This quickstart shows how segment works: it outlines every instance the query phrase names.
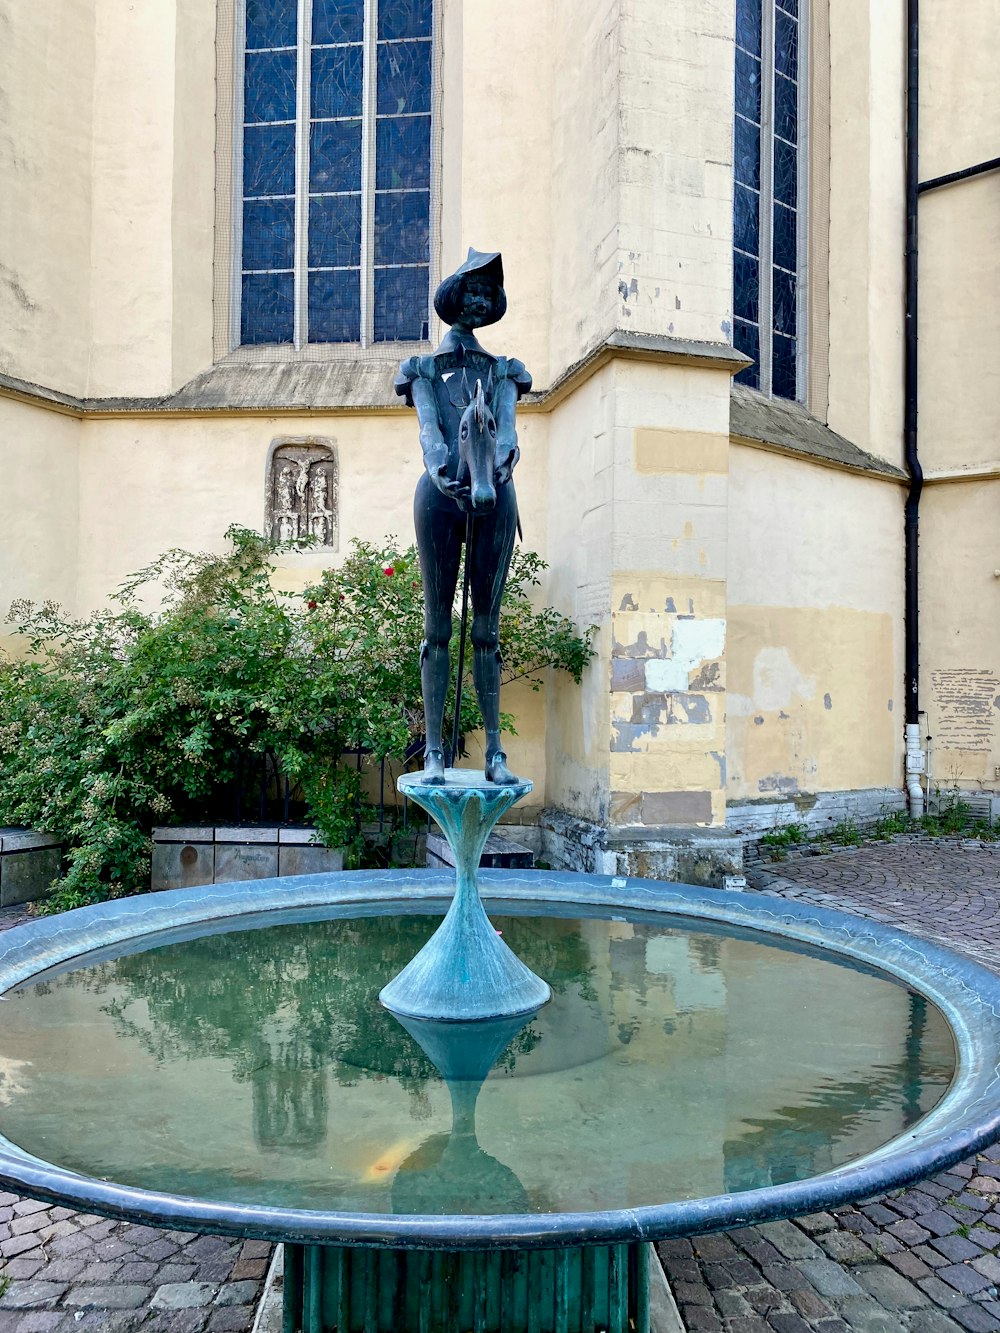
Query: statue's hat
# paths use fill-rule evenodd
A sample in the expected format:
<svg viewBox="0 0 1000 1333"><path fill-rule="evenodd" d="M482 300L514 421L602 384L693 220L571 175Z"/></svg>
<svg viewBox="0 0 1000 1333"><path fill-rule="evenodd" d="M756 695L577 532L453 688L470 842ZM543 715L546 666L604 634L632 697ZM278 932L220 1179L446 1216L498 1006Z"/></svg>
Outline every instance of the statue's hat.
<svg viewBox="0 0 1000 1333"><path fill-rule="evenodd" d="M496 286L498 296L492 317L481 322L485 324L493 323L501 318L506 308L506 299L503 293L504 274L500 252L480 252L470 246L466 261L451 275L443 280L435 293L434 308L442 320L447 324L452 325L460 312L463 280L473 275L489 278Z"/></svg>

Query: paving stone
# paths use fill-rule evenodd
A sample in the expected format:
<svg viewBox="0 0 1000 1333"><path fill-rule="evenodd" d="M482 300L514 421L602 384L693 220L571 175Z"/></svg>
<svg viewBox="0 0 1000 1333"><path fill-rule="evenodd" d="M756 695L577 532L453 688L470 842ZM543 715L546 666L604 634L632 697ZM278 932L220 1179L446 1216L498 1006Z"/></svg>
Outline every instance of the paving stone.
<svg viewBox="0 0 1000 1333"><path fill-rule="evenodd" d="M250 1281L224 1283L215 1299L215 1304L219 1306L240 1305L250 1304L256 1298L258 1291L258 1284Z"/></svg>
<svg viewBox="0 0 1000 1333"><path fill-rule="evenodd" d="M767 1322L776 1333L812 1333L809 1325L797 1314L785 1312L770 1315Z"/></svg>
<svg viewBox="0 0 1000 1333"><path fill-rule="evenodd" d="M938 1251L926 1245L921 1245L913 1248L912 1253L928 1265L930 1268L935 1269L945 1266L949 1261Z"/></svg>
<svg viewBox="0 0 1000 1333"><path fill-rule="evenodd" d="M11 1237L0 1242L0 1254L5 1258L11 1258L36 1248L38 1244L37 1238L33 1235L26 1235L22 1236Z"/></svg>
<svg viewBox="0 0 1000 1333"><path fill-rule="evenodd" d="M929 1298L924 1292L892 1268L882 1264L857 1270L855 1275L859 1284L883 1306L890 1310L899 1311L920 1308L929 1304Z"/></svg>
<svg viewBox="0 0 1000 1333"><path fill-rule="evenodd" d="M837 1225L834 1217L827 1211L803 1216L796 1219L796 1224L812 1235L833 1229Z"/></svg>
<svg viewBox="0 0 1000 1333"><path fill-rule="evenodd" d="M989 1280L966 1264L957 1263L943 1267L937 1271L937 1276L942 1280L967 1295L981 1291L990 1286Z"/></svg>
<svg viewBox="0 0 1000 1333"><path fill-rule="evenodd" d="M829 1306L812 1289L805 1288L789 1293L789 1299L799 1313L810 1320L814 1320L833 1313Z"/></svg>
<svg viewBox="0 0 1000 1333"><path fill-rule="evenodd" d="M150 1321L142 1326L142 1333L202 1333L208 1324L209 1312L205 1309L191 1309L156 1313Z"/></svg>
<svg viewBox="0 0 1000 1333"><path fill-rule="evenodd" d="M196 1271L196 1265L170 1261L158 1268L158 1284L185 1282L192 1279Z"/></svg>
<svg viewBox="0 0 1000 1333"><path fill-rule="evenodd" d="M29 1281L11 1281L0 1297L0 1309L25 1309L50 1306L60 1298L67 1289L66 1284L31 1280Z"/></svg>
<svg viewBox="0 0 1000 1333"><path fill-rule="evenodd" d="M900 1333L901 1326L899 1312L883 1310L876 1301L867 1297L847 1297L838 1302L838 1310L852 1333Z"/></svg>
<svg viewBox="0 0 1000 1333"><path fill-rule="evenodd" d="M964 1329L968 1330L972 1333L993 1333L1000 1328L1000 1321L979 1306L975 1305L970 1305L957 1308L952 1312L953 1319Z"/></svg>
<svg viewBox="0 0 1000 1333"><path fill-rule="evenodd" d="M914 1281L930 1275L932 1269L911 1251L905 1251L887 1256L886 1262L907 1278Z"/></svg>
<svg viewBox="0 0 1000 1333"><path fill-rule="evenodd" d="M878 1203L863 1207L862 1212L877 1226L886 1226L890 1225L898 1220L898 1215L883 1205Z"/></svg>
<svg viewBox="0 0 1000 1333"><path fill-rule="evenodd" d="M12 1205L14 1214L18 1216L24 1216L33 1215L48 1211L49 1205L40 1201L28 1199L19 1199Z"/></svg>
<svg viewBox="0 0 1000 1333"><path fill-rule="evenodd" d="M750 1315L752 1311L751 1307L742 1294L733 1290L721 1290L714 1293L716 1306L720 1314L727 1320ZM697 1307L686 1307L690 1310Z"/></svg>
<svg viewBox="0 0 1000 1333"><path fill-rule="evenodd" d="M150 1302L151 1308L162 1309L183 1309L210 1305L218 1293L218 1288L212 1284L193 1282L162 1284L156 1290Z"/></svg>
<svg viewBox="0 0 1000 1333"><path fill-rule="evenodd" d="M754 1311L765 1317L773 1311L781 1309L784 1303L779 1292L767 1285L762 1284L746 1288L743 1293L748 1303Z"/></svg>
<svg viewBox="0 0 1000 1333"><path fill-rule="evenodd" d="M911 1318L909 1327L910 1333L962 1333L961 1325L940 1311L934 1310L922 1310L914 1313Z"/></svg>
<svg viewBox="0 0 1000 1333"><path fill-rule="evenodd" d="M797 1268L790 1264L772 1264L762 1267L762 1274L765 1281L780 1291L786 1292L797 1290L801 1285L802 1280L801 1275Z"/></svg>
<svg viewBox="0 0 1000 1333"><path fill-rule="evenodd" d="M932 1275L926 1278L918 1280L917 1284L934 1302L947 1308L967 1303L968 1297L936 1276Z"/></svg>
<svg viewBox="0 0 1000 1333"><path fill-rule="evenodd" d="M897 1238L905 1244L911 1246L916 1246L930 1239L930 1233L911 1219L904 1218L886 1228L887 1232Z"/></svg>
<svg viewBox="0 0 1000 1333"><path fill-rule="evenodd" d="M41 1267L45 1266L44 1257L32 1258L18 1257L4 1263L2 1270L2 1277L11 1279L26 1280L34 1276ZM47 1273L47 1280L58 1280L53 1278Z"/></svg>
<svg viewBox="0 0 1000 1333"><path fill-rule="evenodd" d="M101 1286L73 1286L65 1297L65 1304L78 1307L92 1306L108 1310L120 1310L135 1309L149 1302L153 1291L147 1286L135 1284L110 1284Z"/></svg>
<svg viewBox="0 0 1000 1333"><path fill-rule="evenodd" d="M1000 1194L1000 1178L980 1174L973 1177L969 1182L969 1188L983 1193L996 1194Z"/></svg>
<svg viewBox="0 0 1000 1333"><path fill-rule="evenodd" d="M245 1259L241 1258L232 1269L231 1276L233 1280L263 1280L267 1272L269 1260L265 1258L255 1259Z"/></svg>
<svg viewBox="0 0 1000 1333"><path fill-rule="evenodd" d="M707 1286L699 1283L682 1283L674 1284L673 1291L675 1301L679 1304L701 1305L712 1306L712 1297Z"/></svg>
<svg viewBox="0 0 1000 1333"><path fill-rule="evenodd" d="M822 1251L817 1244L804 1234L791 1221L778 1221L761 1225L757 1228L762 1238L772 1244L787 1259L822 1259Z"/></svg>
<svg viewBox="0 0 1000 1333"><path fill-rule="evenodd" d="M18 1316L17 1333L50 1333L58 1328L60 1324L64 1322L64 1313L55 1309L54 1311L31 1311ZM5 1327L0 1323L0 1329Z"/></svg>
<svg viewBox="0 0 1000 1333"><path fill-rule="evenodd" d="M1000 1257L994 1254L984 1254L971 1260L971 1266L988 1279L993 1284L1000 1283Z"/></svg>
<svg viewBox="0 0 1000 1333"><path fill-rule="evenodd" d="M811 1284L822 1296L831 1298L838 1297L859 1296L863 1294L862 1289L854 1279L839 1265L828 1258L802 1260L797 1265Z"/></svg>
<svg viewBox="0 0 1000 1333"><path fill-rule="evenodd" d="M958 1235L952 1235L934 1239L930 1242L931 1246L952 1263L958 1263L968 1260L980 1258L983 1252L979 1246L970 1240Z"/></svg>
<svg viewBox="0 0 1000 1333"><path fill-rule="evenodd" d="M819 1242L830 1258L842 1263L853 1265L876 1263L876 1257L871 1248L854 1233L849 1231L834 1231L819 1236Z"/></svg>
<svg viewBox="0 0 1000 1333"><path fill-rule="evenodd" d="M210 1333L245 1333L253 1319L254 1312L252 1307L246 1306L237 1306L225 1308L216 1309L211 1316L207 1327Z"/></svg>
<svg viewBox="0 0 1000 1333"><path fill-rule="evenodd" d="M687 1333L723 1333L723 1324L715 1312L703 1306L684 1306L681 1311L683 1324Z"/></svg>

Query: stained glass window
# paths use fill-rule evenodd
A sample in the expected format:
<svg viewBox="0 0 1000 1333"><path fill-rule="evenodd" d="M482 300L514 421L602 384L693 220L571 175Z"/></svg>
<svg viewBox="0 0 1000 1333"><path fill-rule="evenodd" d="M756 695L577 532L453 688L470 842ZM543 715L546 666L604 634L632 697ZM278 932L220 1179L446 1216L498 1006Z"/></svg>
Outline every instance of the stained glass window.
<svg viewBox="0 0 1000 1333"><path fill-rule="evenodd" d="M243 94L242 238L240 342L303 345L322 342L368 343L428 338L429 303L433 0L246 0Z"/></svg>
<svg viewBox="0 0 1000 1333"><path fill-rule="evenodd" d="M799 0L736 0L734 171L734 345L755 362L737 377L739 381L779 397L796 398L799 393L801 336L801 247L799 243L801 196L800 76L801 72Z"/></svg>

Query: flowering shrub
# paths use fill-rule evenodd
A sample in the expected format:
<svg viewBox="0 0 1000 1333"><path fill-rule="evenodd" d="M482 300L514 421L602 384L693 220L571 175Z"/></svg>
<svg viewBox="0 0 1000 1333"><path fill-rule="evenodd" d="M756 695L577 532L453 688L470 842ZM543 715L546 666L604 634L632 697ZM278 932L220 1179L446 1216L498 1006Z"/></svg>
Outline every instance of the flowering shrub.
<svg viewBox="0 0 1000 1333"><path fill-rule="evenodd" d="M354 843L360 776L341 761L345 751L363 749L380 758L401 758L423 730L418 654L422 630L422 586L415 551L355 542L344 562L300 594L281 594L272 586L274 544L244 528L229 529L230 551L221 556L170 551L127 580L113 596L112 607L80 620L67 619L56 605L15 602L8 617L29 649L23 660L0 656L0 824L24 824L56 835L67 847L67 870L52 901L59 909L140 890L148 883L151 827L156 823L216 819L241 775L242 756L270 754L296 787L328 846ZM539 689L548 666L566 670L578 681L593 650L567 619L550 608L535 610L528 595L544 565L537 554L516 550L501 625L504 682L523 678ZM481 724L473 689L463 692L461 731L468 732ZM158 584L165 597L156 613L140 609L139 592Z"/></svg>

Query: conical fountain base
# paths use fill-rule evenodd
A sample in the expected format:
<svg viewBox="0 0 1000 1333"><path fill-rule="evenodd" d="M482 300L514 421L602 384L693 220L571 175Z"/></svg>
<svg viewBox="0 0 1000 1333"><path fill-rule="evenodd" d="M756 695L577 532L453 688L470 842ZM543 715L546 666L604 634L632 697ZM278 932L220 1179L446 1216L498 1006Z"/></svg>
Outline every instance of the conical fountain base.
<svg viewBox="0 0 1000 1333"><path fill-rule="evenodd" d="M477 873L480 856L493 826L503 813L533 788L529 781L499 787L475 771L448 769L444 785L425 784L419 775L405 775L398 780L398 790L429 812L443 829L455 855L457 891L444 921L417 956L380 992L380 1001L392 1012L406 1017L451 1021L486 1020L535 1012L552 997L548 984L534 974L510 949L489 921L479 896Z"/></svg>

